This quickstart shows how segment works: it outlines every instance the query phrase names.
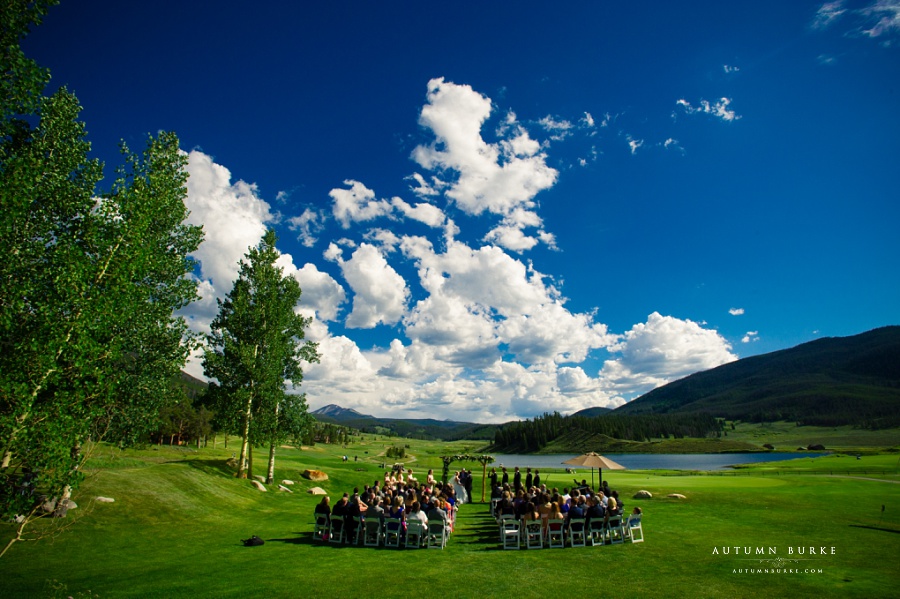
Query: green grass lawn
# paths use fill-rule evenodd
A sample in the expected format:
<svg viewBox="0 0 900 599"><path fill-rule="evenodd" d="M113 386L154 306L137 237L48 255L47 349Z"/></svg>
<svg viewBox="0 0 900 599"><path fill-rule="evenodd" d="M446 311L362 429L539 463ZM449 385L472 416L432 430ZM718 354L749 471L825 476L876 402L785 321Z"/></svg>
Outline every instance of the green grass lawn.
<svg viewBox="0 0 900 599"><path fill-rule="evenodd" d="M444 552L337 546L312 540L312 511L317 500L304 492L311 486L323 486L333 497L381 477L382 452L388 445L409 443L407 462L422 479L429 467L440 473L442 453L476 453L479 444L385 440L370 437L345 449L320 445L309 449L281 449L276 479L295 479L294 493L255 491L247 481L233 480L224 464L234 449L155 448L124 452L103 447L93 458L94 473L76 494L75 524L52 539L17 544L0 561L0 597L325 597L366 594L389 597L421 593L447 593L461 597L510 597L566 596L594 591L604 596L775 597L898 597L900 576L900 484L887 480L803 474L824 459L852 468L897 468L897 455L819 458L778 463L778 476L765 463L737 476L694 476L660 472L616 471L603 475L625 498L627 509L639 504L644 510L645 544L503 552L486 505L472 504L461 507L457 528ZM743 555L743 547L777 549L761 558L802 558L806 561L785 563L781 568L817 572L754 574L736 571L776 567L776 562ZM313 484L299 476L306 467L324 470L331 479ZM245 548L239 541L256 533L267 541L263 547ZM835 555L808 555L809 546L835 548ZM639 488L651 491L655 498L638 501L630 498ZM255 473L264 473L264 451L256 452ZM480 466L476 465L475 496L480 499ZM109 505L90 500L99 495L117 499ZM806 547L802 556L788 554L789 547ZM668 493L683 493L685 500L665 498Z"/></svg>

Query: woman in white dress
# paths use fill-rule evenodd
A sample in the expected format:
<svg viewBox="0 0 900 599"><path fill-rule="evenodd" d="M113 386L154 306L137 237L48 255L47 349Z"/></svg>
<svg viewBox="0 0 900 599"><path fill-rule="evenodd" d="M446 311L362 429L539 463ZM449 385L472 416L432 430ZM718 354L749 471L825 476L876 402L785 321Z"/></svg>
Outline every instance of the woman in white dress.
<svg viewBox="0 0 900 599"><path fill-rule="evenodd" d="M452 484L458 504L468 503L469 499L466 490L464 486L460 481L460 473L456 471Z"/></svg>

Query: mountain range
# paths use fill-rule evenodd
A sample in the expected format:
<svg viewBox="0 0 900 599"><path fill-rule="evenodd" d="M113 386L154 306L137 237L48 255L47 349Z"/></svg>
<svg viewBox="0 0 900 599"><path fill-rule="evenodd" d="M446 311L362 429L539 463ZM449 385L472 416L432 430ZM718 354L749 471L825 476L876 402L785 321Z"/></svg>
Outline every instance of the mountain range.
<svg viewBox="0 0 900 599"><path fill-rule="evenodd" d="M616 409L613 414L655 414L707 412L720 417L753 421L795 421L800 424L830 426L850 424L879 428L900 426L900 326L888 326L850 337L820 339L788 349L746 358L686 377L658 388Z"/></svg>

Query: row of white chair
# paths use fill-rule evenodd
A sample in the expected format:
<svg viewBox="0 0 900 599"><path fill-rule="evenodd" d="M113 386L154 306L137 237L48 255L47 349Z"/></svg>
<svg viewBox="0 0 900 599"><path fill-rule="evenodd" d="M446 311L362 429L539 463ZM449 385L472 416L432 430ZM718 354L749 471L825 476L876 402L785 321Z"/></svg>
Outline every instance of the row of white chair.
<svg viewBox="0 0 900 599"><path fill-rule="evenodd" d="M609 544L619 544L629 540L633 543L643 542L644 538L640 515L631 515L627 520L620 516L610 517L607 521L597 520L588 521L580 519L571 521L566 530L564 519L551 519L546 521L546 527L542 521L529 521L524 523L510 516L501 516L500 521L500 533L503 548L517 550L523 547L530 549L547 547L554 548L564 548L568 536L568 546L579 547Z"/></svg>
<svg viewBox="0 0 900 599"><path fill-rule="evenodd" d="M431 522L427 524L415 519L406 520L405 536L402 520L394 518L367 518L363 519L354 516L352 520L355 525L352 532L348 530L342 518L328 518L319 515L314 524L313 539L337 544L346 543L375 547L380 546L398 548L402 545L407 548L444 549L449 537L449 527L443 522ZM350 538L351 533L354 538Z"/></svg>

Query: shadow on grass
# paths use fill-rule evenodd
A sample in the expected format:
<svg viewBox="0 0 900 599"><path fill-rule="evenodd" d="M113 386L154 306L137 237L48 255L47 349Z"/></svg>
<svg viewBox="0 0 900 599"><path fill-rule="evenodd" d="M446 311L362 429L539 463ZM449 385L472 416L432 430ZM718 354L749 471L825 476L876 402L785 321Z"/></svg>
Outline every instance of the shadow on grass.
<svg viewBox="0 0 900 599"><path fill-rule="evenodd" d="M184 461L180 460L176 463L185 463L191 467L197 469L205 474L234 477L235 470L227 465L227 460L223 459L219 460L201 459L192 459Z"/></svg>
<svg viewBox="0 0 900 599"><path fill-rule="evenodd" d="M900 534L900 530L884 528L876 526L851 524L850 527L861 528L893 533Z"/></svg>

